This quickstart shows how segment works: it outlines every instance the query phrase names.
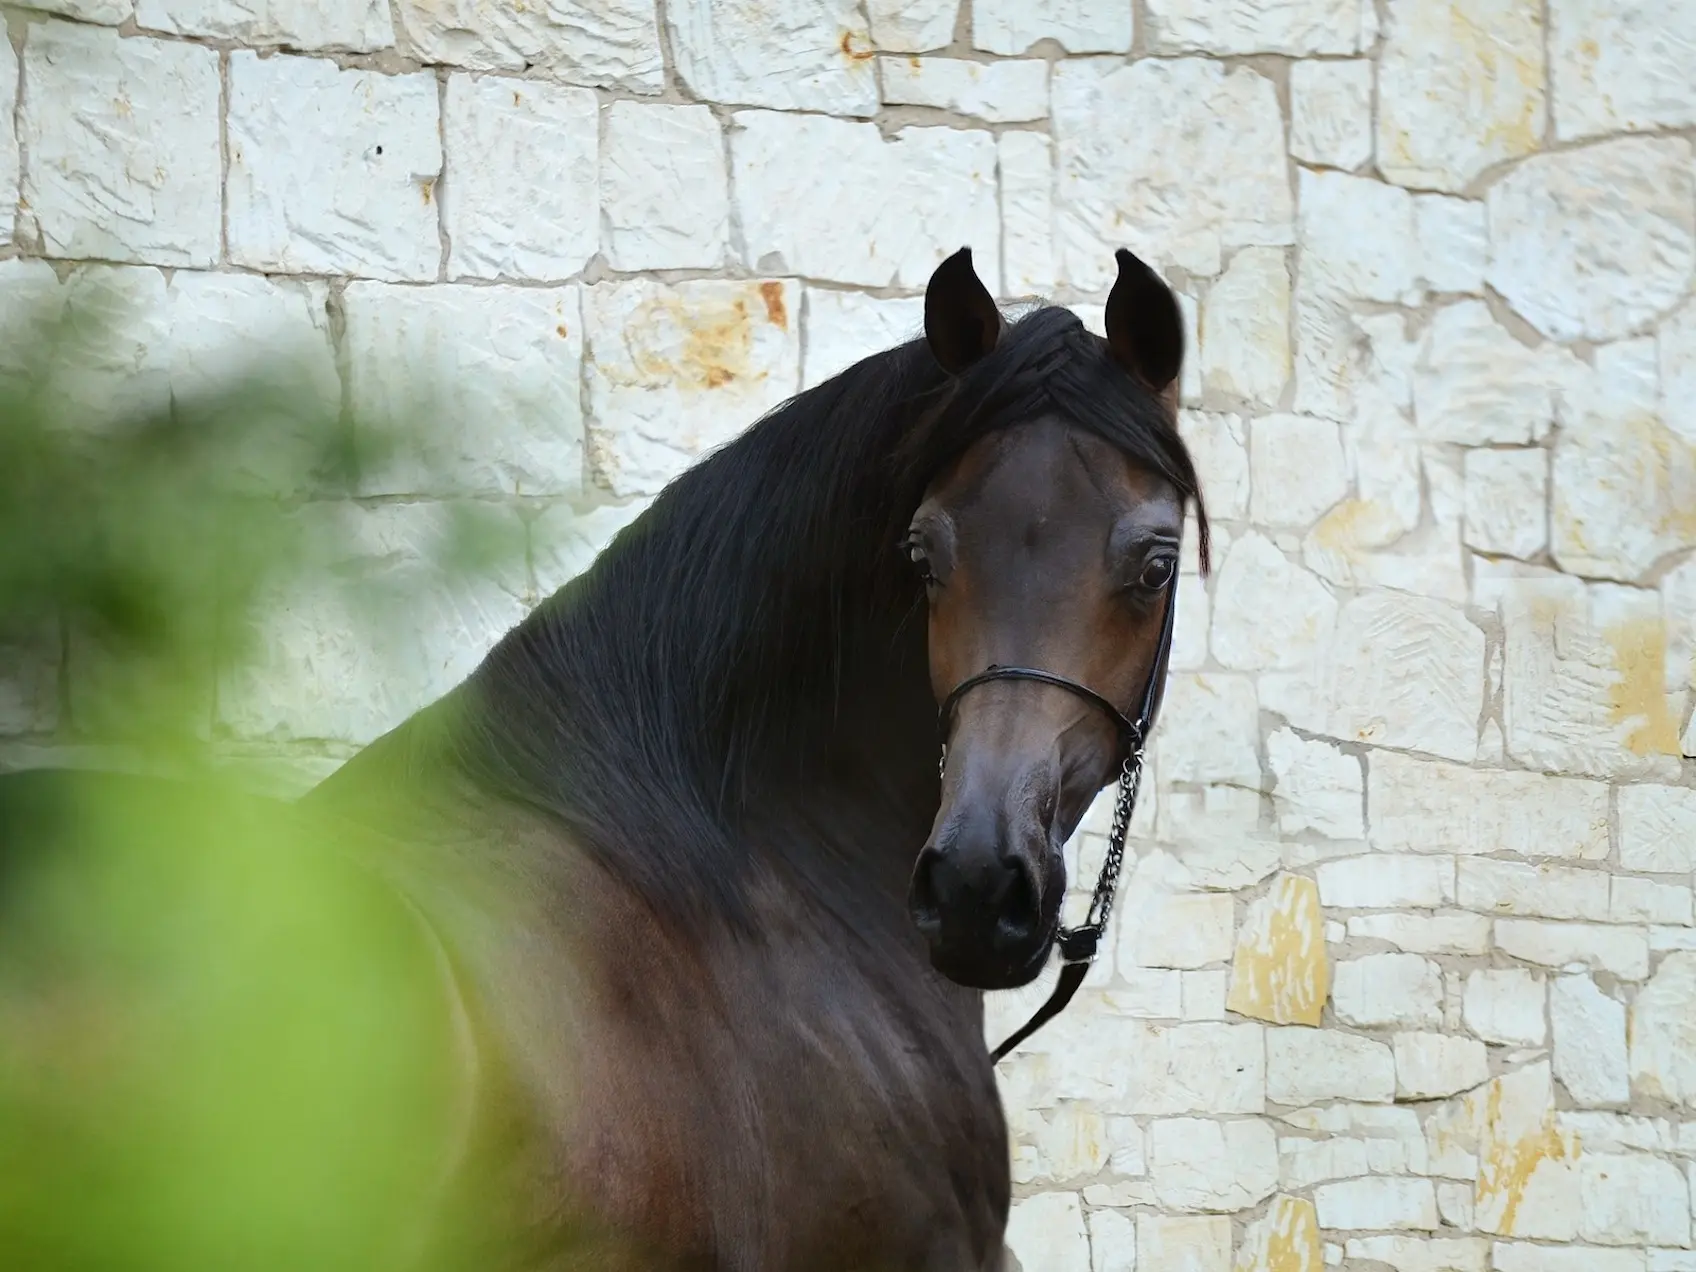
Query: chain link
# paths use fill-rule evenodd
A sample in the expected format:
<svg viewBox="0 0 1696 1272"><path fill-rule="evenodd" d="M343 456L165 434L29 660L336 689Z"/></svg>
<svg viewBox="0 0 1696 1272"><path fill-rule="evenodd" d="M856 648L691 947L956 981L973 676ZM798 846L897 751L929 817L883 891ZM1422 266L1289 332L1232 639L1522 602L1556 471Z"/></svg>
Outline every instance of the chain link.
<svg viewBox="0 0 1696 1272"><path fill-rule="evenodd" d="M1104 933L1114 904L1116 888L1121 870L1129 824L1138 794L1143 767L1142 751L1138 748L1127 755L1122 764L1108 848L1084 925L1095 928L1098 934Z"/></svg>

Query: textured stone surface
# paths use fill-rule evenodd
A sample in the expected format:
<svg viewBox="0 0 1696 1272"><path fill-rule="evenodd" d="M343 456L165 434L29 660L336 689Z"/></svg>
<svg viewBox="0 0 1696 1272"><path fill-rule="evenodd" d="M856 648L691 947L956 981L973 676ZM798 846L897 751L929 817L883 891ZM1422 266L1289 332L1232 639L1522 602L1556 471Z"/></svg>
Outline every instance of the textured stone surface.
<svg viewBox="0 0 1696 1272"><path fill-rule="evenodd" d="M1307 1199L1285 1195L1275 1196L1265 1215L1248 1226L1237 1252L1233 1272L1320 1272L1323 1262L1318 1220L1313 1203Z"/></svg>
<svg viewBox="0 0 1696 1272"><path fill-rule="evenodd" d="M230 39L249 45L282 45L301 50L333 49L366 52L393 47L395 34L387 5L375 0L352 0L346 4L330 0L136 0L135 13L139 26L182 35Z"/></svg>
<svg viewBox="0 0 1696 1272"><path fill-rule="evenodd" d="M1260 767L1252 740L1257 713L1253 682L1246 677L1208 673L1171 675L1163 702L1159 736L1162 749L1161 779L1167 781L1238 783L1256 788L1260 782Z"/></svg>
<svg viewBox="0 0 1696 1272"><path fill-rule="evenodd" d="M1201 309L1200 350L1198 355L1202 385L1207 392L1264 406L1277 406L1292 371L1289 338L1290 278L1284 252L1275 248L1251 247L1238 250L1223 274L1213 284Z"/></svg>
<svg viewBox="0 0 1696 1272"><path fill-rule="evenodd" d="M923 300L916 298L877 299L857 292L810 287L806 291L807 343L802 379L804 388L815 386L867 356L897 346L923 333Z"/></svg>
<svg viewBox="0 0 1696 1272"><path fill-rule="evenodd" d="M43 13L61 15L86 22L110 26L118 26L133 15L133 0L32 0L28 8Z"/></svg>
<svg viewBox="0 0 1696 1272"><path fill-rule="evenodd" d="M795 391L800 370L797 322L802 289L792 281L747 282L701 281L665 285L638 279L596 285L585 290L586 371L589 399L589 462L594 479L617 496L652 494L701 455L732 439L762 414Z"/></svg>
<svg viewBox="0 0 1696 1272"><path fill-rule="evenodd" d="M1629 1100L1625 1005L1601 991L1587 974L1559 977L1550 985L1550 1015L1553 1037L1553 1073L1577 1104L1594 1107L1626 1104Z"/></svg>
<svg viewBox="0 0 1696 1272"><path fill-rule="evenodd" d="M1090 0L1044 0L1037 4L1025 0L985 0L972 6L971 42L975 48L1009 56L1022 53L1039 40L1052 39L1069 53L1121 53L1130 51L1133 34L1133 14L1128 6L1095 3Z"/></svg>
<svg viewBox="0 0 1696 1272"><path fill-rule="evenodd" d="M695 105L677 106L616 101L605 112L606 146L600 169L600 216L605 229L604 254L614 269L715 268L722 264L729 245L729 198L723 133L708 107ZM688 200L677 198L680 189L689 190Z"/></svg>
<svg viewBox="0 0 1696 1272"><path fill-rule="evenodd" d="M1457 862L1456 899L1461 906L1488 913L1556 918L1605 920L1609 915L1609 893L1607 877L1602 871L1543 864L1535 865L1492 858L1463 858Z"/></svg>
<svg viewBox="0 0 1696 1272"><path fill-rule="evenodd" d="M1652 786L1625 786L1619 792L1620 864L1628 869L1649 872L1676 873L1696 871L1696 791L1687 788Z"/></svg>
<svg viewBox="0 0 1696 1272"><path fill-rule="evenodd" d="M1355 0L1227 0L1223 3L1206 0L1150 0L1147 6L1151 47L1161 52L1205 52L1224 55L1274 53L1296 56L1307 54L1349 54L1359 47L1361 10Z"/></svg>
<svg viewBox="0 0 1696 1272"><path fill-rule="evenodd" d="M882 101L889 105L916 105L956 112L996 123L1032 121L1048 115L1048 64L1034 59L987 63L948 58L885 58L881 59Z"/></svg>
<svg viewBox="0 0 1696 1272"><path fill-rule="evenodd" d="M455 286L424 289L358 281L348 287L345 297L350 402L357 418L408 422L408 451L379 473L366 475L366 494L573 495L583 490L584 423L579 393L583 348L578 289Z"/></svg>
<svg viewBox="0 0 1696 1272"><path fill-rule="evenodd" d="M437 278L441 254L435 202L442 167L437 82L431 74L386 75L364 70L341 70L328 61L287 56L265 58L239 51L229 58L228 243L233 262L266 271L347 274L395 281Z"/></svg>
<svg viewBox="0 0 1696 1272"><path fill-rule="evenodd" d="M1297 415L1272 414L1254 420L1250 433L1251 519L1260 525L1306 528L1343 499L1349 492L1350 474L1339 425L1329 420Z"/></svg>
<svg viewBox="0 0 1696 1272"><path fill-rule="evenodd" d="M505 79L454 75L447 82L443 120L447 166L444 187L444 225L450 244L449 277L561 279L578 273L597 249L599 222L596 185L598 110L593 92L532 82L519 85ZM619 152L651 154L652 140L645 137ZM648 110L688 108L632 107L619 102L609 114L609 138L618 109ZM722 155L714 155L714 168L722 166Z"/></svg>
<svg viewBox="0 0 1696 1272"><path fill-rule="evenodd" d="M1629 1057L1631 1084L1636 1093L1696 1109L1696 1014L1689 1008L1696 991L1696 952L1678 951L1666 955L1651 980L1639 992L1630 1012Z"/></svg>
<svg viewBox="0 0 1696 1272"><path fill-rule="evenodd" d="M1318 1025L1329 992L1330 976L1318 890L1312 880L1298 875L1281 874L1264 897L1251 904L1238 938L1232 962L1226 1008L1238 1014L1281 1024Z"/></svg>
<svg viewBox="0 0 1696 1272"><path fill-rule="evenodd" d="M1364 802L1362 768L1358 759L1323 741L1303 739L1288 729L1281 729L1267 737L1268 760L1275 782L1272 797L1281 832L1292 835L1307 830L1335 839L1363 839L1365 831L1362 811Z"/></svg>
<svg viewBox="0 0 1696 1272"><path fill-rule="evenodd" d="M1016 297L1047 295L1056 281L1054 239L1052 142L1043 134L1021 130L1003 132L997 142L1002 205L1003 294Z"/></svg>
<svg viewBox="0 0 1696 1272"><path fill-rule="evenodd" d="M115 31L51 21L32 26L24 49L18 137L31 159L23 177L22 200L26 224L33 224L46 255L187 266L212 266L219 256L219 65L213 50L176 42L120 38Z"/></svg>
<svg viewBox="0 0 1696 1272"><path fill-rule="evenodd" d="M1439 1226L1434 1188L1430 1180L1384 1177L1370 1177L1321 1185L1313 1191L1320 1225L1323 1229L1366 1230L1400 1229L1433 1230Z"/></svg>
<svg viewBox="0 0 1696 1272"><path fill-rule="evenodd" d="M339 413L341 392L327 309L328 288L323 283L181 270L173 275L167 293L170 391L179 405L226 388L242 373L258 348L290 372L290 382L302 403L323 413L322 418L333 418ZM231 355L242 348L246 357Z"/></svg>
<svg viewBox="0 0 1696 1272"><path fill-rule="evenodd" d="M1465 543L1478 551L1527 559L1537 556L1547 545L1548 456L1542 449L1470 450L1465 457Z"/></svg>
<svg viewBox="0 0 1696 1272"><path fill-rule="evenodd" d="M1217 1216L1167 1216L1143 1213L1137 1219L1137 1272L1231 1272L1232 1236L1230 1219Z"/></svg>
<svg viewBox="0 0 1696 1272"><path fill-rule="evenodd" d="M16 53L8 42L0 42L0 246L12 242L14 217L8 214L8 209L16 205L20 194L19 184L21 176L16 114L19 80L19 69Z"/></svg>
<svg viewBox="0 0 1696 1272"><path fill-rule="evenodd" d="M1311 164L1353 171L1371 157L1373 145L1371 108L1373 69L1371 61L1306 61L1294 63L1290 72L1290 150L1292 155Z"/></svg>
<svg viewBox="0 0 1696 1272"><path fill-rule="evenodd" d="M545 65L552 75L572 83L618 86L649 94L661 91L663 68L659 36L652 0L554 0L547 5L490 6L474 0L396 0L395 12L404 45L423 60L477 69L519 70L530 64Z"/></svg>
<svg viewBox="0 0 1696 1272"><path fill-rule="evenodd" d="M1131 967L1194 968L1229 959L1233 944L1233 902L1229 894L1173 894L1162 891L1143 897L1132 887L1122 899L1119 908L1123 919L1120 929L1119 965L1123 970Z"/></svg>
<svg viewBox="0 0 1696 1272"><path fill-rule="evenodd" d="M1230 70L1200 59L1146 60L1114 68L1095 62L1062 63L1053 74L1053 120L1058 166L1057 210L1062 278L1083 290L1103 287L1113 276L1113 251L1126 246L1156 265L1178 265L1201 275L1217 274L1223 251L1246 245L1278 246L1292 241L1292 203L1273 84L1247 67ZM1198 169L1216 174L1208 183L1192 180Z"/></svg>
<svg viewBox="0 0 1696 1272"><path fill-rule="evenodd" d="M1554 423L1562 380L1573 364L1554 350L1527 348L1496 321L1482 301L1463 301L1438 311L1421 343L1413 384L1415 415L1420 435L1429 440L1476 446L1537 441L1546 436Z"/></svg>
<svg viewBox="0 0 1696 1272"><path fill-rule="evenodd" d="M960 5L958 0L868 0L866 7L872 40L880 50L913 53L943 48L951 42Z"/></svg>
<svg viewBox="0 0 1696 1272"><path fill-rule="evenodd" d="M1434 908L1455 899L1455 869L1453 859L1435 856L1375 854L1322 862L1315 868L1321 899L1325 905L1348 909L1388 909L1400 907Z"/></svg>
<svg viewBox="0 0 1696 1272"><path fill-rule="evenodd" d="M1332 1099L1387 1103L1394 1097L1395 1075L1391 1049L1384 1044L1355 1034L1295 1026L1271 1029L1266 1032L1266 1097L1276 1103L1295 1107Z"/></svg>
<svg viewBox="0 0 1696 1272"><path fill-rule="evenodd" d="M999 292L995 141L988 132L935 127L904 128L886 142L875 126L811 116L752 111L737 114L731 136L733 190L743 232L747 263L754 268L843 283L921 288L936 264L965 244L973 247L976 271L992 292ZM859 193L868 186L882 192L878 200L867 200Z"/></svg>
<svg viewBox="0 0 1696 1272"><path fill-rule="evenodd" d="M1536 151L1545 126L1546 98L1542 11L1514 0L1402 0L1389 8L1378 78L1377 162L1391 180L1409 186L1447 191L1460 191L1489 166Z"/></svg>
<svg viewBox="0 0 1696 1272"><path fill-rule="evenodd" d="M649 501L635 500L622 504L602 505L585 511L567 504L556 505L543 511L530 523L529 544L532 569L537 584L537 600L547 597L588 568L602 550L610 544L617 534L645 511Z"/></svg>
<svg viewBox="0 0 1696 1272"><path fill-rule="evenodd" d="M665 9L677 74L689 91L706 100L787 110L811 110L866 117L878 109L875 57L860 5L853 0L806 0L800 3L779 3L769 0L742 5L715 4L708 0L679 0Z"/></svg>
<svg viewBox="0 0 1696 1272"><path fill-rule="evenodd" d="M1546 987L1541 975L1519 969L1485 969L1468 973L1465 983L1463 1006L1465 1024L1475 1035L1489 1042L1530 1046L1543 1045L1547 1034L1545 1019Z"/></svg>
<svg viewBox="0 0 1696 1272"><path fill-rule="evenodd" d="M1391 914L1351 916L1347 921L1347 936L1382 941L1406 952L1425 954L1481 955L1488 949L1491 924L1482 916L1459 912L1449 911L1431 915Z"/></svg>
<svg viewBox="0 0 1696 1272"><path fill-rule="evenodd" d="M1349 1260L1364 1260L1389 1266L1396 1272L1488 1272L1491 1247L1485 1240L1474 1238L1424 1238L1399 1235L1383 1235L1349 1239L1344 1249Z"/></svg>
<svg viewBox="0 0 1696 1272"><path fill-rule="evenodd" d="M1419 194L1414 197L1415 225L1421 262L1420 273L1425 285L1435 292L1477 294L1482 291L1488 260L1488 238L1486 222L1486 206L1482 201L1467 200L1435 194Z"/></svg>
<svg viewBox="0 0 1696 1272"><path fill-rule="evenodd" d="M1269 1197L1277 1185L1278 1161L1275 1135L1270 1125L1261 1121L1234 1120L1223 1122L1192 1118L1153 1121L1148 1137L1148 1169L1158 1203L1172 1210L1230 1212L1246 1209Z"/></svg>
<svg viewBox="0 0 1696 1272"><path fill-rule="evenodd" d="M1336 966L1332 990L1333 1004L1339 1020L1362 1027L1404 1026L1409 1027L1435 1027L1441 1024L1443 988L1440 966L1420 956L1400 953L1386 953L1341 961Z"/></svg>
<svg viewBox="0 0 1696 1272"><path fill-rule="evenodd" d="M1494 1272L1645 1272L1645 1262L1642 1253L1590 1248L1559 1248L1541 1245L1499 1242L1494 1245L1492 1255Z"/></svg>
<svg viewBox="0 0 1696 1272"><path fill-rule="evenodd" d="M1646 1154L1585 1154L1580 1164L1582 1208L1579 1228L1581 1239L1601 1245L1643 1245L1686 1246L1690 1245L1691 1217L1688 1186L1678 1165Z"/></svg>
<svg viewBox="0 0 1696 1272"><path fill-rule="evenodd" d="M1090 1246L1078 1194L1071 1192L1040 1193L1015 1203L1008 1217L1006 1243L1023 1268L1064 1270L1068 1272L1089 1272Z"/></svg>
<svg viewBox="0 0 1696 1272"><path fill-rule="evenodd" d="M1253 531L1233 542L1219 571L1218 598L1212 609L1211 647L1220 664L1238 671L1310 666L1337 616L1337 602L1325 584L1285 556L1272 541Z"/></svg>
<svg viewBox="0 0 1696 1272"><path fill-rule="evenodd" d="M1654 0L1626 0L1595 6L1579 0L1555 0L1550 6L1550 71L1556 135L1564 140L1596 136L1618 131L1651 131L1661 128L1684 128L1696 123L1696 93L1689 70L1696 57L1696 12L1686 5L1658 3Z"/></svg>
<svg viewBox="0 0 1696 1272"><path fill-rule="evenodd" d="M1669 308L1685 293L1696 252L1693 246L1693 177L1690 144L1681 138L1621 140L1529 159L1492 186L1489 193L1490 249L1489 281L1539 332L1556 339L1615 339Z"/></svg>
<svg viewBox="0 0 1696 1272"><path fill-rule="evenodd" d="M1405 1032L1394 1035L1392 1046L1397 1076L1397 1099L1418 1100L1446 1097L1482 1084L1489 1079L1490 1072L1486 1047L1476 1040L1447 1034L1428 1032Z"/></svg>
<svg viewBox="0 0 1696 1272"><path fill-rule="evenodd" d="M1247 514L1250 497L1250 473L1246 434L1241 416L1199 411L1183 411L1179 418L1180 433L1202 479L1211 516L1220 519L1237 519Z"/></svg>
<svg viewBox="0 0 1696 1272"><path fill-rule="evenodd" d="M1495 924L1495 943L1502 951L1519 959L1547 967L1564 969L1579 964L1629 980L1643 980L1648 974L1648 950L1646 938L1642 932L1630 929L1588 924L1503 919Z"/></svg>
<svg viewBox="0 0 1696 1272"><path fill-rule="evenodd" d="M1413 299L1416 295L1417 263L1414 201L1407 191L1381 182L1342 173L1302 170L1300 182L1300 233L1304 269L1309 269L1315 286L1343 296L1387 302Z"/></svg>

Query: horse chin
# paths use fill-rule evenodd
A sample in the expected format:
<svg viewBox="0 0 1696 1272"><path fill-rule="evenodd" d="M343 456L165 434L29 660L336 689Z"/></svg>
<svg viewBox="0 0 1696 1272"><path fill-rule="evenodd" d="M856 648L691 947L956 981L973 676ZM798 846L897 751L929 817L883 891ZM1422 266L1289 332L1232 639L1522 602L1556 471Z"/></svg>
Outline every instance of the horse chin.
<svg viewBox="0 0 1696 1272"><path fill-rule="evenodd" d="M985 991L1018 989L1034 981L1042 972L1048 961L1058 934L1058 925L1051 925L1048 933L1028 958L1021 962L991 957L961 956L955 952L936 946L931 947L930 959L933 969L957 984L968 988Z"/></svg>

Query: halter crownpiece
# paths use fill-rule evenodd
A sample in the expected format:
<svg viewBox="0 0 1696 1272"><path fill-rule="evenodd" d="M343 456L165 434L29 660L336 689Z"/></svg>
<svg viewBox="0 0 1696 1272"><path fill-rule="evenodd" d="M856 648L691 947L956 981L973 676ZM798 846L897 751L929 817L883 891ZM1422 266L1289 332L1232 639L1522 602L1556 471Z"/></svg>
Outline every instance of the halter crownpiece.
<svg viewBox="0 0 1696 1272"><path fill-rule="evenodd" d="M1175 576L1170 584L1159 642L1138 717L1133 721L1103 695L1071 679L1035 668L993 665L956 685L939 708L939 728L943 738L939 773L947 760L947 741L957 703L966 692L982 684L1005 680L1030 681L1065 689L1101 710L1114 724L1119 735L1119 778L1108 850L1083 924L1060 930L1057 940L1062 959L1061 973L1053 993L1030 1019L991 1053L995 1063L1069 1005L1094 960L1112 910L1130 820L1133 813L1143 770L1143 752L1161 701L1173 638L1177 583Z"/></svg>

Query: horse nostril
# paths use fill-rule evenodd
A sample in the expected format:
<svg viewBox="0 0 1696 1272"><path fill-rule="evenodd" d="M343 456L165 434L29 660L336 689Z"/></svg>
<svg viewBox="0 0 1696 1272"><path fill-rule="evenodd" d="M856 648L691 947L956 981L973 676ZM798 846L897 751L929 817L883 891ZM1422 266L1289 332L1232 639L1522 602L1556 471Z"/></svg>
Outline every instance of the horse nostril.
<svg viewBox="0 0 1696 1272"><path fill-rule="evenodd" d="M1040 927L1039 905L1032 874L1022 863L1009 862L1009 878L996 924L995 939L997 946L1020 947L1028 943Z"/></svg>
<svg viewBox="0 0 1696 1272"><path fill-rule="evenodd" d="M942 855L932 848L926 848L921 853L914 870L910 884L909 899L909 912L916 924L928 936L933 936L940 927L940 906L935 883L935 870Z"/></svg>

